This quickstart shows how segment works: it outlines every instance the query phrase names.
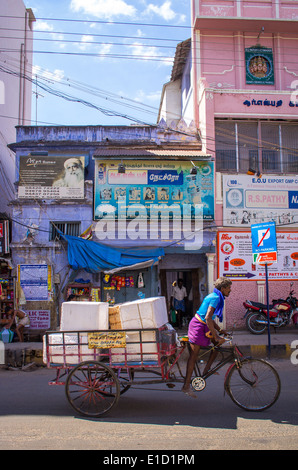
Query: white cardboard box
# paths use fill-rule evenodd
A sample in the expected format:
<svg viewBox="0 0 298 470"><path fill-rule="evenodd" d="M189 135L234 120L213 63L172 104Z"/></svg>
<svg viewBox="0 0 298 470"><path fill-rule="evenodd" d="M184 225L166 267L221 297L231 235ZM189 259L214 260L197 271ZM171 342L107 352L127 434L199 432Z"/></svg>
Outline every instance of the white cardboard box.
<svg viewBox="0 0 298 470"><path fill-rule="evenodd" d="M48 352L50 364L78 364L81 362L88 360L96 360L96 352L94 355L94 350L88 348L88 333L63 333L58 332L48 334ZM47 364L46 336L43 336L43 362Z"/></svg>
<svg viewBox="0 0 298 470"><path fill-rule="evenodd" d="M106 330L109 328L108 319L108 303L104 302L62 302L60 329L62 331L87 331Z"/></svg>
<svg viewBox="0 0 298 470"><path fill-rule="evenodd" d="M128 329L159 328L168 322L168 318L165 297L155 297L151 298L138 300L121 304L119 304L119 315L122 329Z"/></svg>
<svg viewBox="0 0 298 470"><path fill-rule="evenodd" d="M145 362L158 361L158 346L156 340L156 331L150 331L134 332L127 332L126 337L126 348L111 348L111 358L112 364L131 362ZM141 343L142 345L142 352L141 349Z"/></svg>

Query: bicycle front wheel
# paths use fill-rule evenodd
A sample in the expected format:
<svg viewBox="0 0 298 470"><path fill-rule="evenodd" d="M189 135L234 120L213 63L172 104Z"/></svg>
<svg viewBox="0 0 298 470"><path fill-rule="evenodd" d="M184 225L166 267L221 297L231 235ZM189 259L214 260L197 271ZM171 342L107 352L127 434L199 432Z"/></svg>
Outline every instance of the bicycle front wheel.
<svg viewBox="0 0 298 470"><path fill-rule="evenodd" d="M264 360L260 359L244 359L238 364L235 363L231 368L226 378L225 385L225 389L234 403L244 410L253 411L262 411L272 406L277 400L280 394L281 385L279 375L273 366Z"/></svg>

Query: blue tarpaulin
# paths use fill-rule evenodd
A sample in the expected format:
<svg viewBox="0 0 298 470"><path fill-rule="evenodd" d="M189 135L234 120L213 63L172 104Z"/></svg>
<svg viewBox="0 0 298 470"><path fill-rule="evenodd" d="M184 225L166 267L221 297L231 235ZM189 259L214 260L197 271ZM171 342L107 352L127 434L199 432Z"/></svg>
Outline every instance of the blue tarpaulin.
<svg viewBox="0 0 298 470"><path fill-rule="evenodd" d="M68 243L68 261L71 267L75 270L83 269L90 273L97 273L102 271L111 273L126 269L141 269L152 265L158 261L164 254L163 248L146 248L142 247L138 248L121 249L109 247L99 243L90 240L86 240L78 237L70 236L59 233Z"/></svg>

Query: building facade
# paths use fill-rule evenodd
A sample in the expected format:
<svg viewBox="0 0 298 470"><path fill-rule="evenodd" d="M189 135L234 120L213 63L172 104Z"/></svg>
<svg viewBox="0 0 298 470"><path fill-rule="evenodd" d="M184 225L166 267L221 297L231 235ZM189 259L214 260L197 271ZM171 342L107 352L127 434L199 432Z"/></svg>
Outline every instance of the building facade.
<svg viewBox="0 0 298 470"><path fill-rule="evenodd" d="M269 298L286 297L290 289L290 282L295 282L294 291L298 289L297 280L298 234L297 230L298 212L298 64L296 60L298 43L298 2L282 0L253 0L228 1L192 0L192 28L191 47L187 48L185 42L178 46L171 82L180 81L180 100L179 111L186 122L192 120L196 123L202 142L202 150L211 155L215 163L215 220L217 228L217 255L215 259L214 273L218 276L227 276L233 280L233 293L226 302L228 325L244 326L242 302L247 298L263 303L266 299L264 266L252 264L250 224L275 221L277 229L278 262L269 266ZM166 99L161 109L166 120ZM173 90L173 83L165 88ZM180 55L183 48L186 55Z"/></svg>
<svg viewBox="0 0 298 470"><path fill-rule="evenodd" d="M213 229L214 211L214 172L210 156L201 151L201 144L195 129L181 121L170 130L162 120L158 126L125 126L39 127L17 126L17 141L8 146L16 154L17 169L16 194L11 203L13 226L11 248L16 304L21 305L29 312L35 330L42 331L59 326L61 303L73 294L77 300L103 300L112 304L145 297L164 295L170 303L172 283L179 277L183 277L189 296L189 317L197 307L208 290L208 257L214 257L216 234ZM112 268L108 262L109 254L105 255L105 250L112 250L125 256L139 256L144 262L133 269L129 266ZM70 261L69 251L72 241L78 240L87 245L84 261L74 249L74 261ZM107 265L94 268L91 249L100 247ZM146 263L146 255L156 251L163 254L153 263Z"/></svg>

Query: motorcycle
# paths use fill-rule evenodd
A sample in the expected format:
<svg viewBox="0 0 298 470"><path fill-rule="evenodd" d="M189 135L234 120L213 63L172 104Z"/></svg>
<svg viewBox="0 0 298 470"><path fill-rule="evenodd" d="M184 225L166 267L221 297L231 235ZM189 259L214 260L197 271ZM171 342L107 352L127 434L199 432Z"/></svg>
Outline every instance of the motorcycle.
<svg viewBox="0 0 298 470"><path fill-rule="evenodd" d="M269 324L276 329L288 325L292 320L296 327L298 327L298 299L293 296L294 292L291 288L288 298L282 299L272 300L272 304L269 307ZM246 319L246 328L253 334L263 334L268 326L267 304L246 300L243 304L246 309L246 312L244 316ZM291 282L291 287L294 285Z"/></svg>

